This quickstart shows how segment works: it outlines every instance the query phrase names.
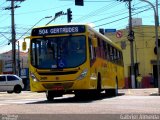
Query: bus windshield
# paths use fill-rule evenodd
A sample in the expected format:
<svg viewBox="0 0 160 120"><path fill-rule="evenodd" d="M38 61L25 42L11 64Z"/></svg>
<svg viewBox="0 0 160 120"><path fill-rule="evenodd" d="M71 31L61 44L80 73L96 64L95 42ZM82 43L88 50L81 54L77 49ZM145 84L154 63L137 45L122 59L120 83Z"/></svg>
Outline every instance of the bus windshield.
<svg viewBox="0 0 160 120"><path fill-rule="evenodd" d="M85 62L86 58L86 40L85 36L66 36L62 37L50 37L38 38L32 39L31 46L31 64L36 67L40 69L47 69L66 68L73 68L78 66Z"/></svg>

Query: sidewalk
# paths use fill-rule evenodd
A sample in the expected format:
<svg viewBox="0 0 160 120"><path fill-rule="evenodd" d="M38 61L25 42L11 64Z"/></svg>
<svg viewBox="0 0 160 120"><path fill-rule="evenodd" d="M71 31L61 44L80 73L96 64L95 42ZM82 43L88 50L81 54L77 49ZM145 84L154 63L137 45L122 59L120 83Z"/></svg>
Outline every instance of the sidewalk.
<svg viewBox="0 0 160 120"><path fill-rule="evenodd" d="M123 93L128 96L158 96L158 88L146 88L142 89L121 89L120 88L119 93Z"/></svg>

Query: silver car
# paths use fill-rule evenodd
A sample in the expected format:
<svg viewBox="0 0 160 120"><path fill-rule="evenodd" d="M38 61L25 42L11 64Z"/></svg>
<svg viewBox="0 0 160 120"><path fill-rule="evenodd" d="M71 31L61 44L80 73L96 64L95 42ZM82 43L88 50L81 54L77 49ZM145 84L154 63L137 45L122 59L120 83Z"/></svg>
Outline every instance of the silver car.
<svg viewBox="0 0 160 120"><path fill-rule="evenodd" d="M0 78L0 92L8 91L6 92L10 93L14 93L13 92L17 93L21 93L21 92L24 87L24 85L21 78L16 75L10 74L4 74L2 75L1 73Z"/></svg>

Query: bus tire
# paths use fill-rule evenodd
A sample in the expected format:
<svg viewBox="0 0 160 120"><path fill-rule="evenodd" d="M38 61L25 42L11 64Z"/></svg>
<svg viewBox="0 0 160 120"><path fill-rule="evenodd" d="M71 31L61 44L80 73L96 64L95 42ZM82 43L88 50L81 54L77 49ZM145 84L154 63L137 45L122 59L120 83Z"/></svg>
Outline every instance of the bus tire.
<svg viewBox="0 0 160 120"><path fill-rule="evenodd" d="M101 78L100 74L98 74L97 87L97 91L96 89L98 95L99 94L100 94L102 89L101 88Z"/></svg>
<svg viewBox="0 0 160 120"><path fill-rule="evenodd" d="M115 92L115 96L118 96L118 80L116 76L116 81Z"/></svg>
<svg viewBox="0 0 160 120"><path fill-rule="evenodd" d="M12 93L14 92L12 91L7 91L7 93L11 94Z"/></svg>
<svg viewBox="0 0 160 120"><path fill-rule="evenodd" d="M81 91L74 91L74 94L76 98L79 98L83 95Z"/></svg>
<svg viewBox="0 0 160 120"><path fill-rule="evenodd" d="M78 91L75 91L74 95L75 93L75 98L85 98L89 97L90 94L87 94L90 92L87 90L82 90Z"/></svg>
<svg viewBox="0 0 160 120"><path fill-rule="evenodd" d="M47 91L46 94L47 101L53 101L54 98L53 93L52 91Z"/></svg>
<svg viewBox="0 0 160 120"><path fill-rule="evenodd" d="M116 77L115 84L116 84L114 89L105 89L105 94L108 96L117 96L118 94L118 79Z"/></svg>

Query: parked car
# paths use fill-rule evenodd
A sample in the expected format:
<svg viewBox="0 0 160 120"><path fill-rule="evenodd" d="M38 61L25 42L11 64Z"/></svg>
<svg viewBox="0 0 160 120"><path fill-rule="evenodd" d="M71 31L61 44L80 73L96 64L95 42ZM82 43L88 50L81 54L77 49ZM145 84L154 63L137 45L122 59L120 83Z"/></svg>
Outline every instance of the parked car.
<svg viewBox="0 0 160 120"><path fill-rule="evenodd" d="M9 93L13 93L13 92L17 93L21 93L21 92L24 87L24 85L21 78L16 75L10 74L4 74L2 75L1 73L0 78L0 91L2 92L7 91Z"/></svg>

